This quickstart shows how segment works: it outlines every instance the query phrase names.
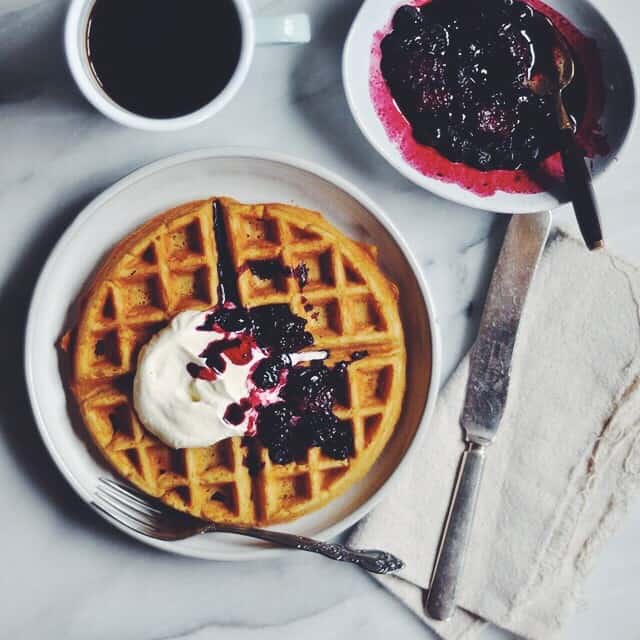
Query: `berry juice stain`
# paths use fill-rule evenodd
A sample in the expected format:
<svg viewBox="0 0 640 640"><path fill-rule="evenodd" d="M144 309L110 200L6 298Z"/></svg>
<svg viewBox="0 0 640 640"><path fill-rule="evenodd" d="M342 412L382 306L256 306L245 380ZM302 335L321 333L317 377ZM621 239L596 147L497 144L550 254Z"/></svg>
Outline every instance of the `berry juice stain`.
<svg viewBox="0 0 640 640"><path fill-rule="evenodd" d="M433 0L400 7L391 24L375 34L372 49L370 77L370 93L374 106L390 140L398 147L405 160L424 175L457 184L481 196L493 195L497 190L512 193L538 193L563 177L554 110L550 100L535 97L523 84L534 63L537 45L543 54L545 39L541 23L546 15L568 42L574 56L577 77L564 94L577 123L577 140L588 157L606 154L609 148L597 122L605 106L601 64L595 41L586 37L562 16L538 0L531 0L527 3L499 0L478 3L474 0L461 0L464 11L451 12L452 0ZM477 30L478 14L482 9L488 16L487 23L492 29Z"/></svg>
<svg viewBox="0 0 640 640"><path fill-rule="evenodd" d="M221 208L216 200L213 205L213 222L214 232L218 256L217 266L218 276L218 304L223 305L226 303L238 303L239 299L237 284L237 274L234 267Z"/></svg>
<svg viewBox="0 0 640 640"><path fill-rule="evenodd" d="M243 272L248 268L253 275L262 280L269 280L280 277L291 277L295 278L301 291L308 282L308 268L305 263L300 263L294 267L286 266L278 259L268 259L264 260L251 260L241 267L238 272Z"/></svg>
<svg viewBox="0 0 640 640"><path fill-rule="evenodd" d="M187 372L195 379L200 379L208 381L213 381L217 379L217 373L213 370L207 367L202 366L192 362L191 362L186 365Z"/></svg>

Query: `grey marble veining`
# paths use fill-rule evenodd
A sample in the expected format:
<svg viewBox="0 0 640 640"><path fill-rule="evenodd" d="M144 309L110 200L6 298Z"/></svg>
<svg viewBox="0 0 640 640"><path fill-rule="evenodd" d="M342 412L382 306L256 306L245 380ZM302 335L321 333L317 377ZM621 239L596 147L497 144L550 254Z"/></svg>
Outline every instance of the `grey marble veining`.
<svg viewBox="0 0 640 640"><path fill-rule="evenodd" d="M341 84L340 63L342 43L360 2L353 0L289 0L252 2L261 14L308 10L313 19L314 41L305 47L274 47L258 51L246 84L233 102L214 119L186 132L155 134L126 129L104 119L81 98L64 64L61 29L66 3L61 0L3 0L0 4L0 298L1 360L0 425L0 558L0 638L130 639L188 638L194 640L218 637L243 640L278 638L428 638L433 637L410 613L358 569L295 553L281 560L246 563L209 563L164 554L130 540L93 515L66 484L48 456L34 427L22 378L22 336L29 297L42 264L59 235L84 205L103 189L138 166L176 152L208 146L247 145L283 151L321 163L354 182L385 208L414 249L432 288L442 327L445 378L471 343L506 219L448 203L413 186L392 169L369 147L349 115ZM636 599L640 561L636 546L640 528L640 509L635 509L606 549L587 585L584 602L566 629L566 638L637 638ZM626 155L598 187L610 247L637 260L640 223L637 208L640 185L634 177L640 158L640 143L634 139ZM638 24L638 11L632 4L606 0L609 20L635 47L632 58L640 60L633 33ZM573 224L566 210L558 215L564 223ZM485 637L504 637L492 629Z"/></svg>

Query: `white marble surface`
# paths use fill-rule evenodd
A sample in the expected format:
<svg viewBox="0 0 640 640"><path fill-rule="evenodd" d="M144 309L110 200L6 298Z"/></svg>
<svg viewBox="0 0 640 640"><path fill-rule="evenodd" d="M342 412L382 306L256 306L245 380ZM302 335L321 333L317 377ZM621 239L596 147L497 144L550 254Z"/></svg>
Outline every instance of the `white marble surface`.
<svg viewBox="0 0 640 640"><path fill-rule="evenodd" d="M357 0L288 0L253 3L261 13L307 10L313 19L314 41L306 47L278 47L259 51L245 86L232 104L211 121L186 132L159 135L127 130L106 120L85 103L73 85L63 60L61 26L66 3L60 0L0 0L0 288L3 372L0 390L0 548L0 637L86 639L195 637L190 632L211 624L213 631L196 636L241 639L281 637L338 638L433 638L411 614L359 570L298 553L281 560L242 564L209 563L171 556L134 542L99 520L74 494L52 464L35 430L22 379L22 335L28 301L41 265L62 230L91 198L111 183L142 164L179 151L208 146L242 144L280 150L324 164L359 185L387 209L416 251L433 291L443 331L446 376L470 344L488 276L497 251L505 219L453 205L418 190L391 169L368 146L350 118L342 92L339 65L342 41L359 4ZM636 619L639 567L640 505L636 505L607 547L586 586L584 599L563 633L565 638L640 638L640 624ZM611 249L639 259L640 222L637 205L640 183L634 175L640 161L640 140L633 140L626 154L597 187ZM632 60L640 62L640 44L634 41L640 14L634 3L604 0L599 4L626 41L633 44ZM502 637L492 629L485 637ZM558 217L570 222L566 211Z"/></svg>

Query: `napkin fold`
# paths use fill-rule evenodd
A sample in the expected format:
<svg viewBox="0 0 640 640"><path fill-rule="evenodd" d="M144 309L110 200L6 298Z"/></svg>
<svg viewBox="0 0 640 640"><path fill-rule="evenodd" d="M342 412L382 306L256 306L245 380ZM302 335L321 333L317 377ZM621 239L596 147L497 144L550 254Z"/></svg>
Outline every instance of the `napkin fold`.
<svg viewBox="0 0 640 640"><path fill-rule="evenodd" d="M498 437L489 449L463 577L458 590L459 607L450 622L440 623L425 617L422 606L423 590L428 584L463 445L459 423L468 372L468 357L464 359L443 390L423 444L387 498L355 531L350 541L353 546L383 548L400 556L407 564L399 576L381 576L381 581L444 639L471 639L490 622L527 638L552 638L559 630L576 601L582 583L604 541L614 529L640 484L640 270L605 252L590 253L578 242L559 231L547 246L526 303L514 355L510 391Z"/></svg>

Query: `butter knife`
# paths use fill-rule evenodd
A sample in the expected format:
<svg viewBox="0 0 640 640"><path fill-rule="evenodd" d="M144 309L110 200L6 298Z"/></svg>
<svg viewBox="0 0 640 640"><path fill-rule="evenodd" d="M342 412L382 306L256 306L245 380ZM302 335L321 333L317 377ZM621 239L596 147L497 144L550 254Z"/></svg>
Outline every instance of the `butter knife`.
<svg viewBox="0 0 640 640"><path fill-rule="evenodd" d="M470 353L469 375L464 406L460 421L466 444L461 460L425 604L427 615L438 620L448 620L455 609L457 584L463 571L466 549L469 540L485 459L486 449L495 439L507 398L513 351L520 319L527 293L548 236L551 220L549 211L528 215L512 215L492 278L482 316L478 335Z"/></svg>

